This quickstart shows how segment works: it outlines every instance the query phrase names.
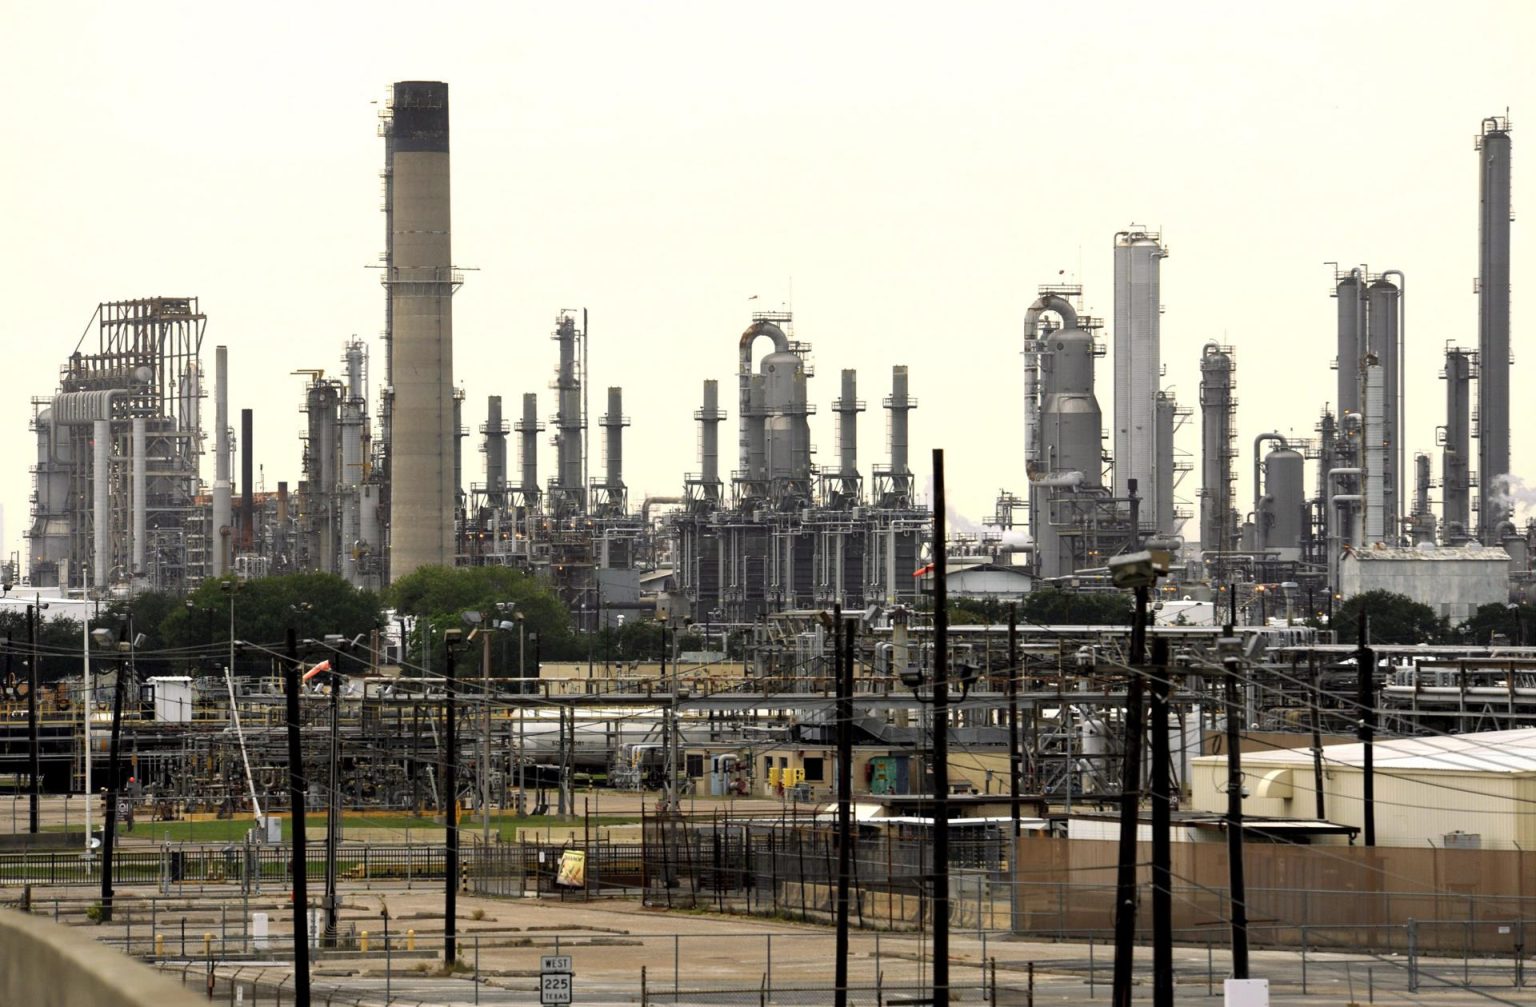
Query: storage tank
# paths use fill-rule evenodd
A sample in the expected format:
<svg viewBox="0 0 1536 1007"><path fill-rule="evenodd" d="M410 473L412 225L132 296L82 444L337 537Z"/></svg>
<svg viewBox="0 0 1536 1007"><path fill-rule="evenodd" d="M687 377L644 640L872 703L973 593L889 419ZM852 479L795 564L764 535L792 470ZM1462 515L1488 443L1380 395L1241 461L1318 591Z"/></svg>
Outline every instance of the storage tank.
<svg viewBox="0 0 1536 1007"><path fill-rule="evenodd" d="M1263 530L1262 543L1265 549L1275 551L1281 561L1299 561L1301 557L1301 542L1304 525L1305 501L1304 459L1300 452L1289 448L1278 448L1267 453L1264 460L1264 476L1265 492L1261 503L1260 526Z"/></svg>
<svg viewBox="0 0 1536 1007"><path fill-rule="evenodd" d="M1041 414L1041 460L1048 474L1059 476L1079 472L1082 478L1075 484L1085 487L1101 487L1102 446L1102 414L1094 392L1095 343L1091 334L1078 327L1051 332L1043 347L1041 366L1043 392Z"/></svg>

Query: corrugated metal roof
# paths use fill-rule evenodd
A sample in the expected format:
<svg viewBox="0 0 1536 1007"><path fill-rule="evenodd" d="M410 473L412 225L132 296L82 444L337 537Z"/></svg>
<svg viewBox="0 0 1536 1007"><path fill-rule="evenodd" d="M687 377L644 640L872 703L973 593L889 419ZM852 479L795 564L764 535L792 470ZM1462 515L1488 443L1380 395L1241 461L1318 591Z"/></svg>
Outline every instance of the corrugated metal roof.
<svg viewBox="0 0 1536 1007"><path fill-rule="evenodd" d="M1376 741L1373 746L1373 763L1376 771L1407 770L1433 770L1496 773L1536 773L1536 727L1441 737L1417 737ZM1244 772L1251 766L1312 766L1312 754L1307 748L1243 753ZM1365 746L1357 743L1325 746L1323 750L1325 765L1363 767ZM1207 756L1201 758L1225 762L1225 756Z"/></svg>
<svg viewBox="0 0 1536 1007"><path fill-rule="evenodd" d="M1413 547L1397 547L1377 546L1372 548L1346 548L1345 557L1361 561L1398 561L1415 560L1435 562L1464 561L1472 560L1509 562L1510 557L1503 549L1495 547L1476 546L1424 549Z"/></svg>

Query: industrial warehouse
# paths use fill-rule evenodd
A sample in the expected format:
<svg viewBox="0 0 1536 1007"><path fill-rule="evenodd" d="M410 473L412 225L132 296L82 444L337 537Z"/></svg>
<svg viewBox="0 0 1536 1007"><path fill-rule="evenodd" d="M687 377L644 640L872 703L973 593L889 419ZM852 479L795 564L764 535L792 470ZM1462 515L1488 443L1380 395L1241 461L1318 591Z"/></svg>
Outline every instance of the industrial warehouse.
<svg viewBox="0 0 1536 1007"><path fill-rule="evenodd" d="M343 175L384 219L359 336L291 319L303 356L253 338L220 299L165 270L161 288L108 288L69 308L66 330L27 333L52 370L26 365L28 515L4 572L0 766L12 827L0 829L0 959L63 962L71 1003L391 1004L1062 1003L1107 993L1116 1006L1223 996L1226 1003L1524 1002L1536 951L1536 640L1536 517L1519 470L1520 400L1511 319L1515 170L1510 113L1474 108L1434 137L1467 169L1462 187L1437 194L1478 259L1466 320L1414 313L1415 247L1367 265L1385 239L1302 235L1316 289L1264 289L1266 307L1328 316L1328 357L1257 347L1240 320L1205 316L1168 282L1181 223L1092 218L1029 235L1080 265L1005 279L1014 307L1005 327L961 308L923 347L824 324L837 288L711 303L714 329L604 311L601 287L470 341L463 291L505 306L552 295L456 257L507 193L463 180L507 100L449 72L392 84L369 118L347 111L375 160L339 168L311 134L302 171ZM1005 397L958 384L944 356L1005 380ZM32 964L0 980L0 1001L29 996L47 981ZM648 254L614 224L615 249L584 248L591 261Z"/></svg>

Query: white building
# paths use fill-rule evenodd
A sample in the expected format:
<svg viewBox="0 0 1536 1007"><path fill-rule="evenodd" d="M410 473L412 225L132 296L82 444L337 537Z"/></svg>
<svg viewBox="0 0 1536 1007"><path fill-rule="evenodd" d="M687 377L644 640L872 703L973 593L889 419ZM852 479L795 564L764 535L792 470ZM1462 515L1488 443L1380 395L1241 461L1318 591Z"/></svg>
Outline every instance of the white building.
<svg viewBox="0 0 1536 1007"><path fill-rule="evenodd" d="M1340 560L1340 589L1345 598L1375 590L1384 590L1403 595L1433 608L1437 614L1458 623L1467 620L1480 605L1509 601L1510 557L1503 549L1475 545L1453 548L1416 548L1377 546L1373 548L1346 549Z"/></svg>
<svg viewBox="0 0 1536 1007"><path fill-rule="evenodd" d="M1414 737L1375 742L1373 757L1376 842L1381 846L1476 846L1499 849L1536 847L1536 727L1444 737ZM1314 762L1309 748L1242 753L1242 768L1248 792L1243 801L1244 815L1310 819L1316 816ZM1364 828L1364 745L1348 744L1323 747L1323 790L1328 821ZM1226 810L1227 758L1223 755L1195 757L1190 779L1193 807L1199 811L1217 812Z"/></svg>

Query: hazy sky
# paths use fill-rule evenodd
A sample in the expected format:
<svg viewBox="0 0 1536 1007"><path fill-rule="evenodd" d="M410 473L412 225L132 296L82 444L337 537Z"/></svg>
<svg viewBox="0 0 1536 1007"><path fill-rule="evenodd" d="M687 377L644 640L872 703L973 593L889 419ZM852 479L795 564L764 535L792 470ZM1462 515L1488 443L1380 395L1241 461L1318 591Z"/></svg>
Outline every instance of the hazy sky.
<svg viewBox="0 0 1536 1007"><path fill-rule="evenodd" d="M822 464L835 463L832 403L840 368L855 367L870 410L861 423L860 469L886 458L883 398L893 363L911 366L913 463L926 483L930 448L945 447L951 499L978 520L1002 488L1023 492L1021 316L1042 282L1081 281L1091 315L1111 315L1112 234L1134 222L1162 229L1172 253L1162 268L1165 384L1196 405L1200 348L1213 338L1237 347L1240 499L1249 499L1252 435L1268 429L1308 436L1334 389L1331 260L1407 271L1408 448L1430 449L1443 418L1442 347L1475 344L1477 177L1472 142L1482 116L1511 110L1516 211L1534 194L1536 74L1523 59L1536 22L1532 3L1164 3L396 4L360 4L6 4L0 10L8 137L0 152L0 284L6 303L0 464L5 550L19 549L28 508L31 397L48 394L99 300L196 294L207 316L206 367L216 343L231 347L231 410L256 409L256 456L267 488L298 475L302 368L338 369L344 341L355 334L377 346L384 303L375 268L384 243L375 116L392 80L437 78L451 83L454 257L471 272L454 305L456 376L467 392L466 426L482 423L487 394L502 394L512 415L527 390L552 414L553 321L560 308L590 309L592 411L602 413L608 384L625 387L627 481L633 498L679 493L683 472L697 470L694 412L705 377L722 381L722 469L734 468L736 339L755 309L792 305L797 337L814 344L813 435ZM1514 471L1536 482L1535 397L1524 394L1523 281L1536 257L1530 223L1514 225ZM482 455L468 443L465 481L483 481ZM1180 447L1197 462L1198 417L1180 433ZM1107 357L1098 372L1107 429L1112 368ZM541 443L541 476L553 472L553 449ZM1197 472L1178 491L1194 507Z"/></svg>

